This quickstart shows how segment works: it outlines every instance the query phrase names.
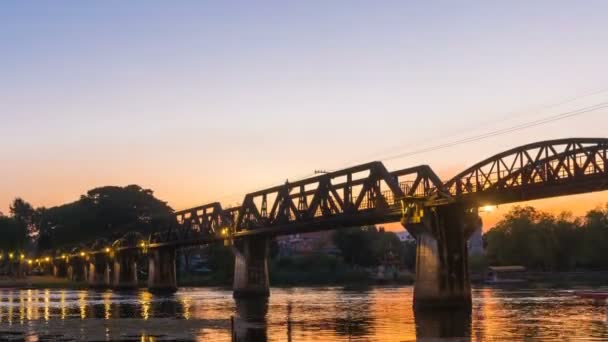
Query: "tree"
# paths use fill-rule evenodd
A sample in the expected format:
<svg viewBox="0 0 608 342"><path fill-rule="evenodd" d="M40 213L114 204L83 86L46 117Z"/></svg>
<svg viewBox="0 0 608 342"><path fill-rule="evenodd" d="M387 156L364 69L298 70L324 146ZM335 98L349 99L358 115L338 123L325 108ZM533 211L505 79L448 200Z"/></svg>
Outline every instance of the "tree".
<svg viewBox="0 0 608 342"><path fill-rule="evenodd" d="M225 246L221 240L210 244L206 247L209 268L212 270L218 282L225 283L231 282L233 278L235 257L231 246Z"/></svg>
<svg viewBox="0 0 608 342"><path fill-rule="evenodd" d="M371 243L373 239L372 236L378 232L375 226L368 226L366 227L348 228L337 230L332 237L334 243L341 253L344 260L352 265L367 266L375 265L377 262L372 251Z"/></svg>
<svg viewBox="0 0 608 342"><path fill-rule="evenodd" d="M129 231L137 231L143 233L164 229L175 219L170 215L173 211L166 203L154 197L153 190L144 189L137 185L130 185L125 187L111 186L101 187L90 190L77 201L48 209L41 210L38 220L45 247L51 246L55 248L60 246L86 242L102 237L110 239L117 239Z"/></svg>
<svg viewBox="0 0 608 342"><path fill-rule="evenodd" d="M38 233L37 228L34 223L34 215L35 211L31 204L25 201L21 198L17 198L10 204L9 209L11 214L19 228L23 230L27 231L28 235L35 237Z"/></svg>
<svg viewBox="0 0 608 342"><path fill-rule="evenodd" d="M608 268L608 261L605 256L605 252L608 248L608 206L604 209L597 209L589 211L585 217L582 233L578 247L579 263L588 268L599 269L604 269Z"/></svg>
<svg viewBox="0 0 608 342"><path fill-rule="evenodd" d="M605 257L605 251L608 247L608 206L603 209L590 210L583 219L575 218L569 213L563 213L557 216L542 212L530 207L515 207L492 229L487 232L484 237L487 242L487 257L491 265L510 265L514 264L523 265L530 269L550 271L559 270L569 270L578 268L593 269L608 269L608 261Z"/></svg>
<svg viewBox="0 0 608 342"><path fill-rule="evenodd" d="M387 232L382 229L378 229L374 226L365 226L363 227L349 228L337 230L332 237L333 242L340 251L344 260L352 265L356 265L366 267L379 265L387 258L389 253L397 260L401 260L405 254L404 247L395 233Z"/></svg>
<svg viewBox="0 0 608 342"><path fill-rule="evenodd" d="M27 242L27 232L22 226L18 224L14 217L0 216L0 249L3 251L13 251L22 250L26 248Z"/></svg>

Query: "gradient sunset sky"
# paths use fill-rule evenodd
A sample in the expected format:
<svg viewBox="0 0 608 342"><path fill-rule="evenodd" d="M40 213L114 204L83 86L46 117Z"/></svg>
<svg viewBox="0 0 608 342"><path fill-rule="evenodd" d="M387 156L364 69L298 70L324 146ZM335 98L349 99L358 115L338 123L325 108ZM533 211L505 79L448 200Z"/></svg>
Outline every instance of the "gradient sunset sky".
<svg viewBox="0 0 608 342"><path fill-rule="evenodd" d="M512 147L539 140L568 137L608 137L608 109L447 149L386 160L396 155L608 101L608 1L462 1L307 1L303 2L109 1L6 1L0 8L0 211L7 213L10 201L18 195L36 206L55 206L75 199L94 186L138 184L152 190L176 210L218 200L227 205L239 203L245 193L312 173L316 169L331 170L373 160L385 160L390 170L427 163L445 180L475 162ZM607 192L533 203L547 210L570 210L577 214L608 201ZM500 208L486 218L492 223L506 208Z"/></svg>

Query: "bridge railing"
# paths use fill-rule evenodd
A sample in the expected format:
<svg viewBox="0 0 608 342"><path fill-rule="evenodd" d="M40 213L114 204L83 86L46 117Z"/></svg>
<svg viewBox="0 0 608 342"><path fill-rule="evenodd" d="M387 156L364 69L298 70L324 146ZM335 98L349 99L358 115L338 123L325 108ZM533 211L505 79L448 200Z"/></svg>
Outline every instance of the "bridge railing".
<svg viewBox="0 0 608 342"><path fill-rule="evenodd" d="M551 193L543 193L542 197L564 195L590 189L579 185L579 190L573 188L575 184L583 182L587 185L595 178L608 176L607 160L608 139L575 138L535 143L507 151L487 159L464 171L446 183L446 188L454 197L485 198L474 194L493 192L500 192L510 196L506 199L496 198L496 202L518 200L526 200L525 189L536 189L542 185L553 186L560 184L569 183L572 189L564 187ZM514 190L521 193L519 197L513 197ZM538 197L542 194L532 195Z"/></svg>

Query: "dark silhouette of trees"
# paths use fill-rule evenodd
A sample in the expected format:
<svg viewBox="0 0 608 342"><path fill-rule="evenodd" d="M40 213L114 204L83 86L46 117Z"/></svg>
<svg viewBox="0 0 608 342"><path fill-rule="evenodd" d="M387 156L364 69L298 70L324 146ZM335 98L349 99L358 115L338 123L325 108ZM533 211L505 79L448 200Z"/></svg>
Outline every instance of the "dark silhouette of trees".
<svg viewBox="0 0 608 342"><path fill-rule="evenodd" d="M102 237L113 239L121 236L128 231L135 231L147 233L167 227L174 219L170 215L173 211L166 203L154 197L152 190L144 189L137 185L130 185L125 187L113 186L100 187L90 190L77 201L52 208L42 208L32 211L31 220L38 237L38 250L46 250L64 246L79 244L83 242L91 242L96 239Z"/></svg>
<svg viewBox="0 0 608 342"><path fill-rule="evenodd" d="M6 252L21 250L25 249L28 241L27 236L27 231L16 221L14 217L11 217L0 215L0 250Z"/></svg>
<svg viewBox="0 0 608 342"><path fill-rule="evenodd" d="M608 261L605 257L605 252L608 248L608 205L605 209L590 210L584 218L574 218L570 215L565 213L554 215L537 210L531 207L515 207L492 229L484 235L487 242L487 255L489 263L495 265L522 265L534 270L552 271L582 269L608 269Z"/></svg>
<svg viewBox="0 0 608 342"><path fill-rule="evenodd" d="M381 264L389 252L397 259L402 260L405 254L404 247L396 234L379 229L374 226L367 226L363 227L348 228L335 231L332 237L334 243L341 253L344 261L352 265L356 265L365 267L374 266Z"/></svg>
<svg viewBox="0 0 608 342"><path fill-rule="evenodd" d="M35 211L31 204L27 202L20 198L16 198L9 206L10 213L18 227L22 230L26 231L28 235L32 236L36 236L38 233L37 228L35 224Z"/></svg>

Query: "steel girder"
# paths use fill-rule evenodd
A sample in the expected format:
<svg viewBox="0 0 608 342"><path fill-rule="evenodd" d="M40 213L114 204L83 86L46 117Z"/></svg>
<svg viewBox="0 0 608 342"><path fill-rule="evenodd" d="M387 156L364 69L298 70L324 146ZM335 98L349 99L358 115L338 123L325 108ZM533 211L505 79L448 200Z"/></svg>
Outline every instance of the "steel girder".
<svg viewBox="0 0 608 342"><path fill-rule="evenodd" d="M574 138L537 142L503 152L478 163L459 174L446 183L445 187L457 201L463 201L472 206L488 204L500 204L598 191L608 189L608 163L607 159L608 139L600 138Z"/></svg>

